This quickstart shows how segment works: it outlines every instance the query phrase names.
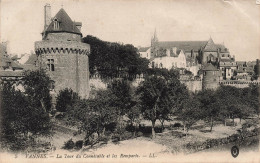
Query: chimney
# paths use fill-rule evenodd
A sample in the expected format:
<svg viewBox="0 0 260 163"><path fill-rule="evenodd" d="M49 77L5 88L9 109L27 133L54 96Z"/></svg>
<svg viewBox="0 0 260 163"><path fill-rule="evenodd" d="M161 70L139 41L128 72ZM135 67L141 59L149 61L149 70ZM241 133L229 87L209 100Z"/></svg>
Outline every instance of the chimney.
<svg viewBox="0 0 260 163"><path fill-rule="evenodd" d="M76 27L78 28L81 33L81 31L82 23L80 22L75 22Z"/></svg>
<svg viewBox="0 0 260 163"><path fill-rule="evenodd" d="M44 29L45 31L51 22L51 8L50 4L47 3L44 7Z"/></svg>

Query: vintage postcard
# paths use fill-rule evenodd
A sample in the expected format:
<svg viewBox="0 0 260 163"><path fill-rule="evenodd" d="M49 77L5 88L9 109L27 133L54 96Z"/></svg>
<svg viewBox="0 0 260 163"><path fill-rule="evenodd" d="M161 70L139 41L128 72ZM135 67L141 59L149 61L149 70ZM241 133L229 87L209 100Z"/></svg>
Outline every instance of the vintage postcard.
<svg viewBox="0 0 260 163"><path fill-rule="evenodd" d="M260 78L260 0L87 0L1 0L0 36L1 40L0 75L0 106L0 162L125 162L260 162L259 148Z"/></svg>

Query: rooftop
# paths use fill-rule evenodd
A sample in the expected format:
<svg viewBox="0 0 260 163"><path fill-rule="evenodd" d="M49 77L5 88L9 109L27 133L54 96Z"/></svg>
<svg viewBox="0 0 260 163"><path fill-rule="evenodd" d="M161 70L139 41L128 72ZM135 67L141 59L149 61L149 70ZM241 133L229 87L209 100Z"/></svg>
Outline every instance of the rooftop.
<svg viewBox="0 0 260 163"><path fill-rule="evenodd" d="M55 15L50 24L47 28L45 32L47 33L60 32L64 32L73 33L81 35L83 34L81 33L76 25L80 25L80 22L73 22L72 20L63 8L62 7L56 15ZM59 28L57 29L54 28L55 19L56 20L57 20L59 24Z"/></svg>

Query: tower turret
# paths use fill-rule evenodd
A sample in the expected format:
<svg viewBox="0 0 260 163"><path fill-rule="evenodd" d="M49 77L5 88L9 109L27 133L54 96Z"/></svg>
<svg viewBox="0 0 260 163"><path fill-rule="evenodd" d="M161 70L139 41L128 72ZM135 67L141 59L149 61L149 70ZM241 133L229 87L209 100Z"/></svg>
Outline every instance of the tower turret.
<svg viewBox="0 0 260 163"><path fill-rule="evenodd" d="M39 61L39 67L47 70L48 74L54 82L55 87L54 89L57 93L61 90L67 88L71 88L75 92L76 92L83 98L87 98L89 94L89 63L88 56L90 52L90 46L87 44L82 42L82 34L79 27L82 23L74 23L62 7L59 11L51 21L44 31L42 41L35 42L35 51ZM45 24L49 22L45 20ZM45 5L45 10L48 9Z"/></svg>

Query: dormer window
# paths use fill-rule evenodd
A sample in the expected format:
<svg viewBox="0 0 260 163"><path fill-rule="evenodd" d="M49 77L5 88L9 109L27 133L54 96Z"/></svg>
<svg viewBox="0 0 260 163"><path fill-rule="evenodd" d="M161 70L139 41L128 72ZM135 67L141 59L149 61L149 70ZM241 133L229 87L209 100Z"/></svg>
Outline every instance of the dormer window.
<svg viewBox="0 0 260 163"><path fill-rule="evenodd" d="M54 20L54 30L58 30L59 28L59 23L56 17Z"/></svg>

